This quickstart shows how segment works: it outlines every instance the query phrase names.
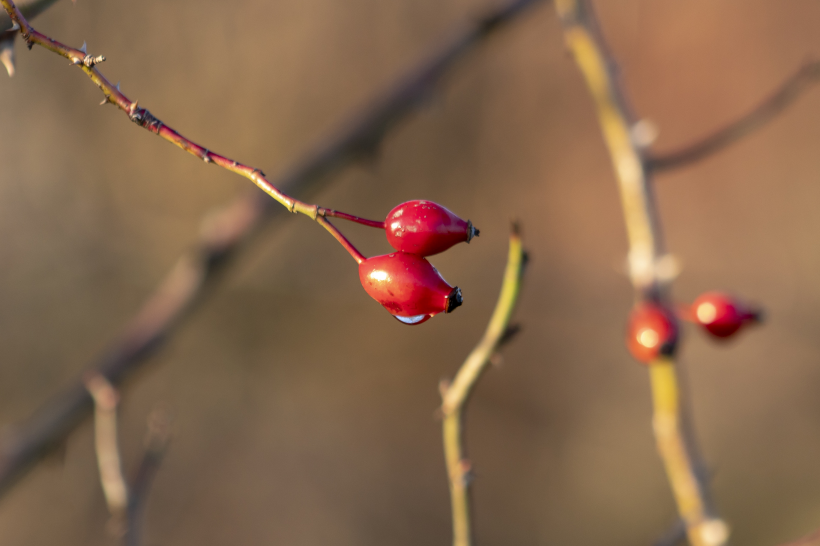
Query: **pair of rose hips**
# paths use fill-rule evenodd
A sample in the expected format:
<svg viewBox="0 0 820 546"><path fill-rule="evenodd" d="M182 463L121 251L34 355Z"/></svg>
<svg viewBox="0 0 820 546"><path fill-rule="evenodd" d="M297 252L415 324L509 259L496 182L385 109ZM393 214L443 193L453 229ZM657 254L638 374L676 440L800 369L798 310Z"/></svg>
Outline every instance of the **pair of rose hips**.
<svg viewBox="0 0 820 546"><path fill-rule="evenodd" d="M406 324L419 324L439 313L449 313L462 304L461 290L448 284L436 269L424 258L440 253L461 242L468 242L480 233L469 221L465 221L444 207L430 201L416 200L400 204L389 213L384 223L387 239L396 252L366 259L359 264L360 280L366 292L396 318Z"/></svg>
<svg viewBox="0 0 820 546"><path fill-rule="evenodd" d="M630 315L627 331L627 346L634 358L640 362L648 364L661 355L671 355L674 351L678 337L677 320L673 312L656 303L644 302L635 307ZM721 292L714 291L703 294L696 299L692 305L682 309L678 314L683 319L697 324L713 337L719 339L727 339L736 334L744 325L760 321L760 312L752 309L731 296Z"/></svg>

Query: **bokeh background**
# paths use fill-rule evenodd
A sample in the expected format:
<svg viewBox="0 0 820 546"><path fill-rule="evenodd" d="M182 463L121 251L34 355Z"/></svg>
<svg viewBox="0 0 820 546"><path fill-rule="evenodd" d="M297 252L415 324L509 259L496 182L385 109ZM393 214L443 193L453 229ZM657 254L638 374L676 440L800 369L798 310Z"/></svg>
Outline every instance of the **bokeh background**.
<svg viewBox="0 0 820 546"><path fill-rule="evenodd" d="M209 298L123 392L121 442L126 468L132 469L141 451L147 413L159 402L175 412L174 441L151 490L145 531L148 546L241 544L322 545L447 544L450 539L449 504L436 410L439 379L452 375L480 335L498 295L510 218L521 219L532 260L517 317L524 331L483 379L468 411L468 448L477 473L474 507L481 544L647 544L671 525L675 509L651 438L648 376L623 348L624 321L633 297L624 268L626 244L617 190L586 89L564 47L553 7L544 2L462 62L428 106L390 134L376 163L341 172L317 200L325 206L379 219L404 199L437 200L480 227L481 237L431 260L466 296L463 308L418 327L401 326L362 291L353 261L321 228L302 217L281 217L240 256ZM194 238L203 215L246 189L248 181L198 161L128 122L114 107L98 107L100 92L63 60L37 47L30 53L18 44L18 76L0 82L0 423L18 422L75 378L139 306ZM692 388L695 419L721 513L731 523L736 545L771 545L804 535L820 525L820 213L820 92L817 87L771 124L720 155L659 178L657 192L670 248L684 265L674 293L683 302L708 289L727 289L766 306L769 322L722 346L687 328L681 356ZM489 6L490 0L417 0L135 1L63 0L35 21L37 28L65 42L107 55L102 71L164 121L211 149L273 173L282 171L339 122ZM811 0L602 0L596 5L636 109L661 127L658 150L685 144L749 109L820 49L820 5ZM63 454L39 465L0 502L0 545L110 545L88 421L69 440ZM379 232L345 224L344 230L368 256L389 251Z"/></svg>

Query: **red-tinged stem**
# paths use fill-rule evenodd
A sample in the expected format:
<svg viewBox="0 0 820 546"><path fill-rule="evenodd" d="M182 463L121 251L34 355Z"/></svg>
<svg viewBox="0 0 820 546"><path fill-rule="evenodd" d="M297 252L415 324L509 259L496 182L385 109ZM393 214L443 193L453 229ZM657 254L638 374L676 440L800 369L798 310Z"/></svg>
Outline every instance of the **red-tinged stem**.
<svg viewBox="0 0 820 546"><path fill-rule="evenodd" d="M326 217L333 217L350 221L371 227L385 229L385 222L365 219L339 211L328 209L320 209L319 214Z"/></svg>
<svg viewBox="0 0 820 546"><path fill-rule="evenodd" d="M30 48L33 44L37 44L70 60L72 64L80 67L102 91L105 96L104 104L109 101L126 113L131 121L154 133L207 163L212 163L249 179L261 189L291 212L304 214L318 221L321 215L328 212L317 205L305 203L287 195L271 184L260 169L254 168L217 154L185 137L138 105L138 101L132 101L98 71L94 65L103 61L104 57L94 57L80 50L69 47L33 29L12 0L0 0L0 3L10 16L20 27L20 34ZM320 221L345 247L359 262L364 259L336 229ZM377 223L333 211L329 215L383 228L383 223Z"/></svg>
<svg viewBox="0 0 820 546"><path fill-rule="evenodd" d="M360 264L366 259L349 241L342 233L325 218L319 215L315 220L336 238L339 243L348 251L358 264Z"/></svg>

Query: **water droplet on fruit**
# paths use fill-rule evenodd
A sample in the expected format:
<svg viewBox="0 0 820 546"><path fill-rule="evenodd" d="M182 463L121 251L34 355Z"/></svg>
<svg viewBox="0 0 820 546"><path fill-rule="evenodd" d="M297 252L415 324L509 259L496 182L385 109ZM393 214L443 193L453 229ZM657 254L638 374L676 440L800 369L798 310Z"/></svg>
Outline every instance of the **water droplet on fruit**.
<svg viewBox="0 0 820 546"><path fill-rule="evenodd" d="M419 314L421 315L409 316L405 316L393 315L396 319L403 323L412 325L419 324L427 320L433 316L430 314Z"/></svg>

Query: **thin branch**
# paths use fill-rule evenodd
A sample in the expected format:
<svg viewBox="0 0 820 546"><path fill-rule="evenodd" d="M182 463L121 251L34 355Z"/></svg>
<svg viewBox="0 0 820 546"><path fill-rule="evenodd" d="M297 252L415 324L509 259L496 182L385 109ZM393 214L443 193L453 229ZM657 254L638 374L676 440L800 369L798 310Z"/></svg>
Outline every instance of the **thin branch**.
<svg viewBox="0 0 820 546"><path fill-rule="evenodd" d="M323 210L323 216L328 217L333 217L350 221L371 227L385 229L385 221L375 221L362 218L338 211L327 209Z"/></svg>
<svg viewBox="0 0 820 546"><path fill-rule="evenodd" d="M565 40L583 75L594 101L605 141L609 151L619 186L629 242L629 261L631 278L638 300L648 300L671 309L669 293L670 278L661 274L659 266L667 256L659 223L652 183L641 148L633 139L632 129L637 121L630 111L618 78L617 66L603 39L590 0L556 0L555 4L564 27ZM654 408L653 426L657 444L677 505L679 514L686 524L688 538L692 546L719 546L725 544L729 529L716 515L708 494L708 486L702 475L694 441L690 434L681 402L681 391L678 374L672 357L661 356L649 365Z"/></svg>
<svg viewBox="0 0 820 546"><path fill-rule="evenodd" d="M12 0L0 0L8 15L20 28L20 34L30 48L35 44L66 58L74 65L79 67L100 89L106 97L101 104L112 103L125 113L132 122L174 144L208 164L212 163L249 179L272 198L281 204L290 212L303 214L317 221L323 214L323 209L317 205L303 202L286 194L269 182L261 170L238 162L215 153L183 136L149 112L146 108L139 106L138 101L132 101L123 94L118 84L111 84L95 66L105 60L104 56L94 56L87 53L85 42L80 50L69 47L37 31L31 26ZM344 237L330 222L318 222L340 242Z"/></svg>
<svg viewBox="0 0 820 546"><path fill-rule="evenodd" d="M324 216L320 216L316 220L319 224L328 229L342 246L348 251L358 264L360 264L366 259L350 242L346 237L327 220Z"/></svg>
<svg viewBox="0 0 820 546"><path fill-rule="evenodd" d="M145 440L145 451L138 467L132 483L127 510L128 523L123 542L127 546L139 546L141 542L145 507L150 487L167 449L170 440L171 418L168 412L162 409L155 409L148 417L148 428Z"/></svg>
<svg viewBox="0 0 820 546"><path fill-rule="evenodd" d="M110 344L108 351L88 367L104 376L113 384L118 385L147 359L173 331L191 308L202 301L207 288L215 284L218 272L231 264L230 259L281 210L262 192L252 192L242 196L203 221L201 236L195 247L183 255L136 315ZM374 98L365 108L338 129L333 137L312 149L303 159L277 178L274 185L289 192L315 192L326 184L331 174L364 157L370 157L387 132L425 101L458 61L540 0L511 0L454 36L452 40L424 62L399 78L387 92ZM59 444L92 410L91 399L82 382L78 382L42 406L32 417L18 425L0 439L0 495L47 453Z"/></svg>
<svg viewBox="0 0 820 546"><path fill-rule="evenodd" d="M771 121L795 101L802 93L810 88L820 80L820 61L813 61L805 64L794 74L785 80L776 91L749 112L705 138L674 151L651 154L646 160L647 168L656 171L678 168L701 160L720 151L743 138Z"/></svg>
<svg viewBox="0 0 820 546"><path fill-rule="evenodd" d="M443 438L445 456L451 496L454 546L470 546L472 533L469 494L471 465L465 455L463 417L463 410L475 385L501 345L506 340L511 316L518 298L526 256L522 248L520 235L515 226L510 238L508 259L500 296L484 335L459 369L452 383L443 382L440 386L442 396Z"/></svg>
<svg viewBox="0 0 820 546"><path fill-rule="evenodd" d="M103 377L97 373L87 376L86 386L94 401L94 427L95 449L97 458L101 484L111 517L110 528L113 534L120 536L126 523L126 512L128 504L128 488L122 472L121 459L118 443L117 422L117 407L119 400L119 395L112 385Z"/></svg>

